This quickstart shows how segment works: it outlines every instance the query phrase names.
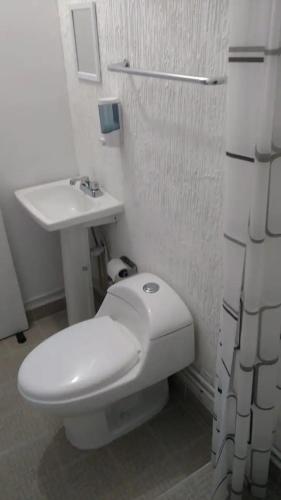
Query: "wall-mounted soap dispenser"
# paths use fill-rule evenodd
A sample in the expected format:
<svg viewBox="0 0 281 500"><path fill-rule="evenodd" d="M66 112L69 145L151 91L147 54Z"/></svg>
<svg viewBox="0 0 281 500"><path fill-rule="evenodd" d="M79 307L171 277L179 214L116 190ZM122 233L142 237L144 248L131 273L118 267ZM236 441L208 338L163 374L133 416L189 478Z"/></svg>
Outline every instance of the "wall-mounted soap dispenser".
<svg viewBox="0 0 281 500"><path fill-rule="evenodd" d="M117 98L103 98L98 101L99 114L100 120L101 135L100 139L103 145L113 147L117 147L121 145L123 137L122 122L122 113L120 100Z"/></svg>

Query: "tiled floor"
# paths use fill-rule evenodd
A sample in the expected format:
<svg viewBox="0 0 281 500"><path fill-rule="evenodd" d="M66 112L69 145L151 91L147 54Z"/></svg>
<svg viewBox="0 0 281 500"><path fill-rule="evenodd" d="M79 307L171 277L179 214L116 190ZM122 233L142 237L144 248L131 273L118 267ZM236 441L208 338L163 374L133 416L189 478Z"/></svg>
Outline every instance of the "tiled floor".
<svg viewBox="0 0 281 500"><path fill-rule="evenodd" d="M210 462L204 466L193 473L187 478L173 486L173 487L166 492L161 495L157 500L210 500L210 492L212 483L213 475L213 470Z"/></svg>
<svg viewBox="0 0 281 500"><path fill-rule="evenodd" d="M211 489L213 481L213 469L210 462L190 475L185 479L175 485L170 489L159 496L157 500L210 500ZM271 467L271 471L270 478L267 490L266 500L280 500L281 496L281 490L280 471L276 469L274 474L272 470L275 467ZM246 490L241 500L256 500Z"/></svg>
<svg viewBox="0 0 281 500"><path fill-rule="evenodd" d="M66 325L65 314L61 312L34 322L27 334L27 342L19 345L14 336L0 342L0 365L1 369L0 390L0 500L81 500L146 500L156 498L168 491L209 461L211 433L211 422L208 414L197 401L190 397L188 404L183 407L172 397L167 407L156 417L141 427L100 450L83 452L75 449L65 439L62 423L59 419L38 413L25 404L17 392L16 378L19 365L28 352L44 339L62 328Z"/></svg>

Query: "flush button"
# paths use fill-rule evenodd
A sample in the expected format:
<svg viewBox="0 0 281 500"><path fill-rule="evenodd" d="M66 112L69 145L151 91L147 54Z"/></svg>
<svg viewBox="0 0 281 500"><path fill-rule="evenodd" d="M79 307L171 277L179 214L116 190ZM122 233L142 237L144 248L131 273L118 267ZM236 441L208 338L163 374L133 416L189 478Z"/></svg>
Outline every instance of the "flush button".
<svg viewBox="0 0 281 500"><path fill-rule="evenodd" d="M153 282L149 282L151 283L146 283L143 287L144 292L149 293L154 293L158 292L158 291L160 287L157 283Z"/></svg>

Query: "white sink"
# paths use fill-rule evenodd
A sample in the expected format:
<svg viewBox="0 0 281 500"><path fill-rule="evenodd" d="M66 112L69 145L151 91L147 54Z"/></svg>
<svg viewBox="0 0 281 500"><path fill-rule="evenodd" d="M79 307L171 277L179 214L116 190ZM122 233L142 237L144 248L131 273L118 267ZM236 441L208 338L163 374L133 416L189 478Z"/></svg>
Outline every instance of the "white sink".
<svg viewBox="0 0 281 500"><path fill-rule="evenodd" d="M77 182L76 186L71 186L68 179L18 190L14 193L19 201L29 213L42 227L48 231L60 230L81 224L97 226L106 223L105 218L116 215L123 212L123 204L113 197L108 193L104 191L102 196L94 198L81 191Z"/></svg>
<svg viewBox="0 0 281 500"><path fill-rule="evenodd" d="M69 325L91 318L95 312L90 251L89 232L87 227L113 223L118 220L118 216L123 210L123 204L103 190L103 195L95 198L81 191L79 184L72 186L69 179L17 190L15 194L21 204L39 225L48 231L60 230L60 234L62 255L65 292Z"/></svg>

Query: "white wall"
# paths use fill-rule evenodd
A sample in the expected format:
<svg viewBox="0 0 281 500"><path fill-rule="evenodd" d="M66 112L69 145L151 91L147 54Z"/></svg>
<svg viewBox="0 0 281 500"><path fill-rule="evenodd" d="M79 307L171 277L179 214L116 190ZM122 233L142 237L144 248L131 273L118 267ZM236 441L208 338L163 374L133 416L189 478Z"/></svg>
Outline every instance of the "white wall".
<svg viewBox="0 0 281 500"><path fill-rule="evenodd" d="M202 75L224 73L227 43L227 0L96 0L102 67L102 85L79 81L76 74L69 11L70 0L58 0L76 149L81 173L95 175L108 191L125 201L126 215L109 233L114 255L125 254L137 262L140 270L152 271L168 281L190 306L197 328L197 366L205 376L213 378L222 288L222 178L224 152L225 87L209 88L109 73L106 68L109 63L128 57L133 66ZM119 150L104 149L99 142L99 127L97 107L97 97L118 95L123 103L125 138L124 146Z"/></svg>
<svg viewBox="0 0 281 500"><path fill-rule="evenodd" d="M57 6L56 0L29 0L25 2L21 0L8 0L0 3L0 65L1 69L0 92L0 203L3 211L10 243L25 303L33 300L37 297L49 295L63 287L58 234L48 234L37 226L21 209L13 194L14 190L23 187L70 176L76 171L76 164L68 103Z"/></svg>

